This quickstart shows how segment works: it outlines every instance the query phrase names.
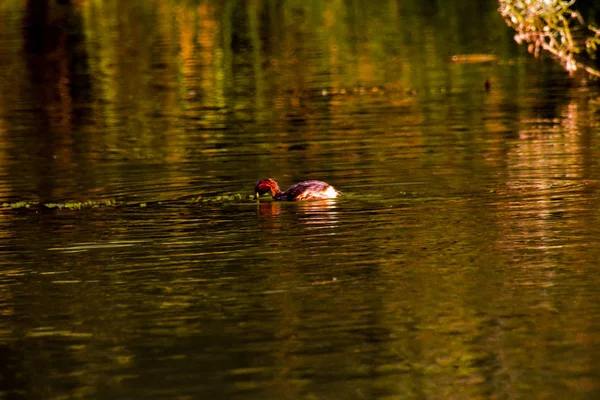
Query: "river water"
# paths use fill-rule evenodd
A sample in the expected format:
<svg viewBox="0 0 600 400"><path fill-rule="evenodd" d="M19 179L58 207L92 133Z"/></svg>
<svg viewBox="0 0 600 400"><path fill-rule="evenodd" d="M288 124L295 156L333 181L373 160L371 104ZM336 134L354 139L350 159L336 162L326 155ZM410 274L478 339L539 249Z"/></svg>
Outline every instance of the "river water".
<svg viewBox="0 0 600 400"><path fill-rule="evenodd" d="M569 76L550 59L534 59L515 44L493 2L461 1L433 4L416 1L349 2L329 1L3 1L0 13L0 397L10 399L213 399L591 399L600 397L600 194L599 91L596 82ZM303 179L326 180L345 194L332 202L281 203L249 200L256 180L272 176L283 188Z"/></svg>

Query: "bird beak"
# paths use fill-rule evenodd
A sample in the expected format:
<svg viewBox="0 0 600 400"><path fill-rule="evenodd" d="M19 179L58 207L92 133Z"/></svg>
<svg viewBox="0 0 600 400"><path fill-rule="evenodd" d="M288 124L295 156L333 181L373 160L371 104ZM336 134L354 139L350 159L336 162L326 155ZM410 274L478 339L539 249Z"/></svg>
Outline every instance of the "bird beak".
<svg viewBox="0 0 600 400"><path fill-rule="evenodd" d="M257 191L254 195L254 200L258 200L259 198L259 194Z"/></svg>

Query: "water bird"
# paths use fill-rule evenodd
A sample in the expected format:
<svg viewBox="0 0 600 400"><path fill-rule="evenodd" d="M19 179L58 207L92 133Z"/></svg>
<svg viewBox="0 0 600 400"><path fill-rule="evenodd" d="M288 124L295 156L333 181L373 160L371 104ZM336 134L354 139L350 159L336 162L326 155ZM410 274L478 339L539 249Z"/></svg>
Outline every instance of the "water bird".
<svg viewBox="0 0 600 400"><path fill-rule="evenodd" d="M332 199L338 197L342 194L332 186L325 182L314 180L301 181L292 186L288 189L282 192L275 180L271 178L267 178L258 181L255 186L254 197L257 201L259 196L266 193L270 193L275 201L296 201L313 200Z"/></svg>

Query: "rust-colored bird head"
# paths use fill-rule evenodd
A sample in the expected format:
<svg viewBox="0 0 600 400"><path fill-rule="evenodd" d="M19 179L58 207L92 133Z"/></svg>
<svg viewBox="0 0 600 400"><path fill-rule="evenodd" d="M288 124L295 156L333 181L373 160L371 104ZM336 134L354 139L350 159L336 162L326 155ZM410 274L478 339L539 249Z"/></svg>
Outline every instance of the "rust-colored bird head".
<svg viewBox="0 0 600 400"><path fill-rule="evenodd" d="M260 180L256 183L255 190L254 198L257 199L261 195L270 192L273 197L280 191L279 187L276 181L271 178Z"/></svg>

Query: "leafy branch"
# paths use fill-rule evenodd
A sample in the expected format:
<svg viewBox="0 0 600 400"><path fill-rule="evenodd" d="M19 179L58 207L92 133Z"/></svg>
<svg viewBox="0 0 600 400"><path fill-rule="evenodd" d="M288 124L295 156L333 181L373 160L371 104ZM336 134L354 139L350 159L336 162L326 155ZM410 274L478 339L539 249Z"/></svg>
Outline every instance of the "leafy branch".
<svg viewBox="0 0 600 400"><path fill-rule="evenodd" d="M516 30L515 40L520 44L524 42L528 44L528 51L538 57L541 49L548 51L556 57L570 74L579 69L583 69L593 76L600 77L600 71L592 66L596 56L597 51L600 46L600 29L592 25L586 25L580 13L570 8L576 1L552 0L499 0L500 6L499 11L508 25Z"/></svg>

